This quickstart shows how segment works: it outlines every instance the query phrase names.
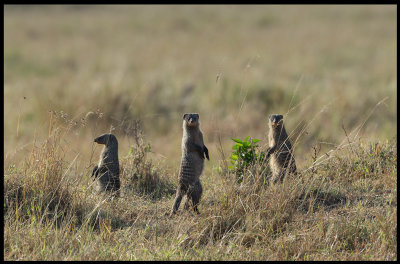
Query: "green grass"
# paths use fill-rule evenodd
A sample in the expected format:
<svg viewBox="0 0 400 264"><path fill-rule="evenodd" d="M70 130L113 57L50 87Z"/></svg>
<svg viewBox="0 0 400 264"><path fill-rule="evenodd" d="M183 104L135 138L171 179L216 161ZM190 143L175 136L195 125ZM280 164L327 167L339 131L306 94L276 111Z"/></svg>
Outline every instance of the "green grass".
<svg viewBox="0 0 400 264"><path fill-rule="evenodd" d="M378 260L397 260L397 143L396 6L222 6L5 6L4 24L4 259L9 260ZM261 150L267 145L267 116L273 113L284 114L286 128L292 139L299 175L273 187L264 181L265 171L258 163L246 168L241 184L227 168L232 151L232 138L258 138ZM210 153L202 178L204 193L199 206L200 216L180 209L174 218L168 216L173 202L181 154L182 115L187 112L199 112L205 142ZM101 149L92 139L106 132L113 132L118 137L121 172L122 198L111 200L93 194L93 182L90 175Z"/></svg>

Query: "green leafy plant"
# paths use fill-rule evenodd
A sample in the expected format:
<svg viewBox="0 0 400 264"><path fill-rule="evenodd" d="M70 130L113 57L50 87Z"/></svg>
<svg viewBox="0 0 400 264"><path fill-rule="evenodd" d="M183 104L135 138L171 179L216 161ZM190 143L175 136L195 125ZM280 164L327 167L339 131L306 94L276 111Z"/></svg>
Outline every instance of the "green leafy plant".
<svg viewBox="0 0 400 264"><path fill-rule="evenodd" d="M231 139L236 143L232 147L233 151L230 158L233 165L227 167L231 170L234 171L237 176L238 182L242 182L245 171L248 167L256 162L264 160L264 153L257 148L260 147L256 144L261 140L257 139L253 139L248 136L244 140L236 139Z"/></svg>

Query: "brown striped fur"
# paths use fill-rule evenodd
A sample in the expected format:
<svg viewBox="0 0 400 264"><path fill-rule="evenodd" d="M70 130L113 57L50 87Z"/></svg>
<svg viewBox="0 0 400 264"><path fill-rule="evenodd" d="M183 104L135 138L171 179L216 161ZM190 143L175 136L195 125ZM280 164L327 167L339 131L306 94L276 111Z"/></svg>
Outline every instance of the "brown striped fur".
<svg viewBox="0 0 400 264"><path fill-rule="evenodd" d="M186 209L189 204L187 203L191 202L195 212L199 213L199 212L197 207L202 194L202 186L200 180L200 176L203 170L205 157L209 159L207 147L204 145L202 133L200 129L199 115L196 113L183 114L183 125L182 150L182 157L177 189L173 207L172 206L171 215L173 215L177 211L184 195L187 195L187 201L185 207Z"/></svg>
<svg viewBox="0 0 400 264"><path fill-rule="evenodd" d="M297 170L293 153L292 146L283 124L283 116L278 114L271 114L269 117L269 136L268 134L269 142L269 147L267 151L267 156L271 155L270 158L270 166L272 170L272 181L275 183L279 181L283 181L284 177L289 173L297 174Z"/></svg>

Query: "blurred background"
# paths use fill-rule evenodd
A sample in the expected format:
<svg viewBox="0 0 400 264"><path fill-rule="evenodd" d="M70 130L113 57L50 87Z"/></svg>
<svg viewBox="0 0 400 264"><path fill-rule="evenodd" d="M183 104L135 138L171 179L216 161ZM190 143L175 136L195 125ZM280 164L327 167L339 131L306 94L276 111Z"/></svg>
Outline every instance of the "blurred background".
<svg viewBox="0 0 400 264"><path fill-rule="evenodd" d="M397 80L396 71L397 43L396 28L397 14L395 5L339 6L211 5L180 5L160 6L154 5L36 6L4 6L4 165L21 162L33 146L33 142L45 140L53 126L67 128L64 138L67 155L80 157L78 166L89 167L96 160L101 148L92 142L95 137L110 131L116 135L120 143L120 156L126 156L135 140L133 136L139 125L153 152L153 158L162 162L176 172L181 156L182 117L184 113L199 112L205 143L209 149L212 165L205 166L207 170L213 169L221 158L218 150L219 140L226 155L231 154L232 139L250 137L261 139L261 145L267 145L267 116L273 113L284 114L286 128L296 143L295 155L300 167L310 160L313 146L320 145L323 151L333 148L345 139L346 134L357 135L367 141L386 140L397 136Z"/></svg>

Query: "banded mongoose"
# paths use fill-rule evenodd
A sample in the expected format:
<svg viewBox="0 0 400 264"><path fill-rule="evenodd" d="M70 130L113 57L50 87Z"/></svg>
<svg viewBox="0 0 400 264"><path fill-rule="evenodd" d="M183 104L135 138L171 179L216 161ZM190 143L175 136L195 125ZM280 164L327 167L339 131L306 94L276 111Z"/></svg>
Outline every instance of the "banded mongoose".
<svg viewBox="0 0 400 264"><path fill-rule="evenodd" d="M94 139L94 142L105 145L102 151L98 165L93 168L92 175L97 182L96 190L99 193L106 191L108 192L112 192L119 196L120 184L119 171L118 148L118 142L116 137L112 134L104 134Z"/></svg>
<svg viewBox="0 0 400 264"><path fill-rule="evenodd" d="M178 209L184 195L187 195L187 199L185 207L188 207L190 200L194 210L197 214L200 214L197 207L202 194L202 186L200 180L200 176L203 170L205 157L209 160L208 148L204 145L202 133L200 129L199 115L196 113L187 113L183 115L183 125L182 150L182 157L177 189L173 207L172 206L171 215L175 214Z"/></svg>
<svg viewBox="0 0 400 264"><path fill-rule="evenodd" d="M297 174L297 171L291 143L286 132L285 128L283 124L283 116L278 114L270 114L269 117L269 147L267 150L267 157L271 156L270 157L270 166L272 170L272 180L275 184L279 181L283 181L284 177L289 173Z"/></svg>

